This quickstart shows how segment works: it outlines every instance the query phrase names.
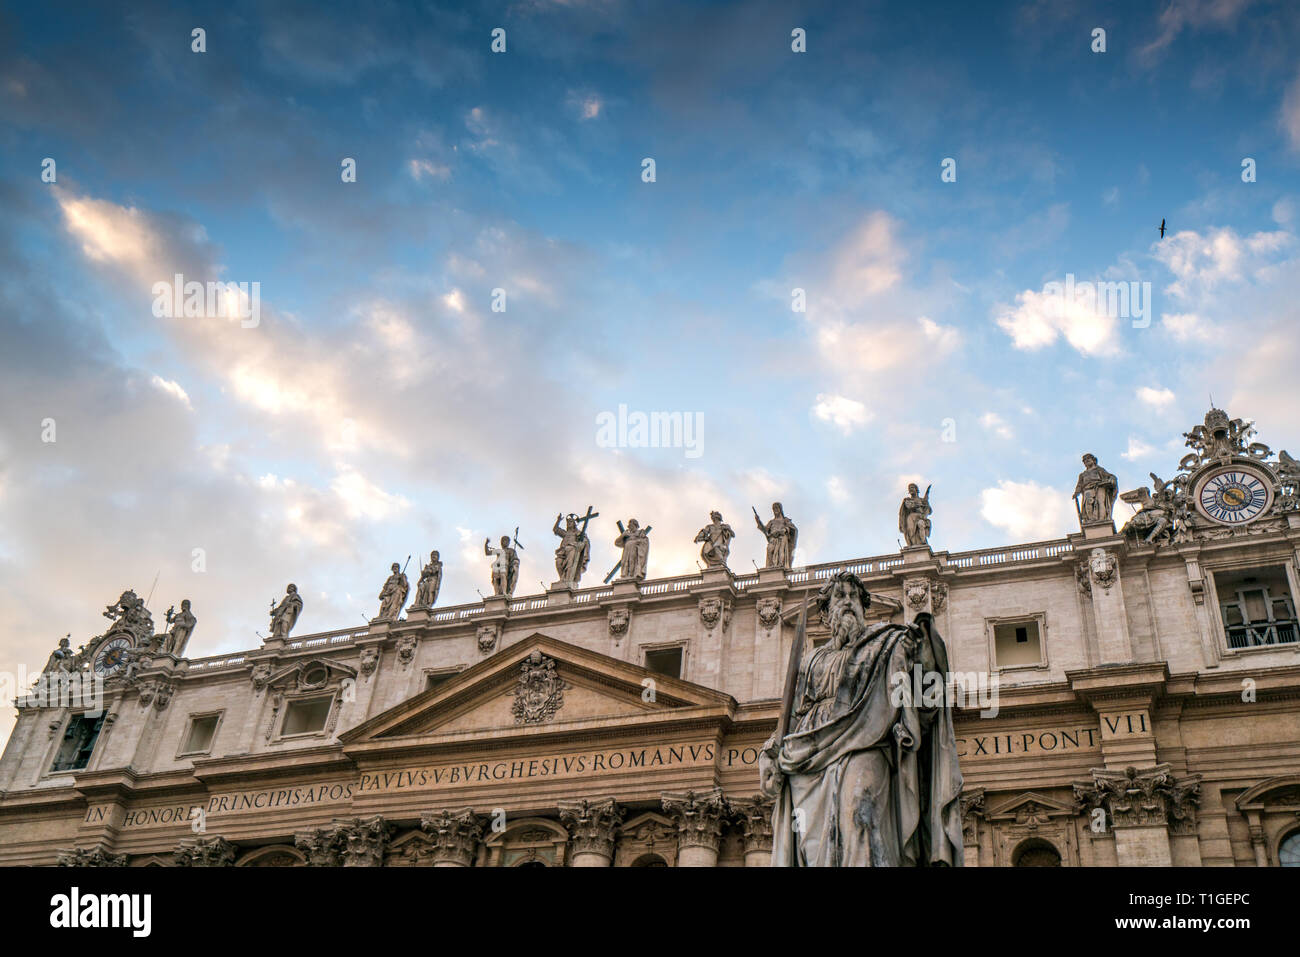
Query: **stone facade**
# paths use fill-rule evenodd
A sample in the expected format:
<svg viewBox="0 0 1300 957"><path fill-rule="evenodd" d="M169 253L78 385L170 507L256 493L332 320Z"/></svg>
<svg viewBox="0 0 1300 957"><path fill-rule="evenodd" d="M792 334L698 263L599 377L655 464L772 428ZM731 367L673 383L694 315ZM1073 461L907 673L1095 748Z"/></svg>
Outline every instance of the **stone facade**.
<svg viewBox="0 0 1300 957"><path fill-rule="evenodd" d="M1247 523L1216 526L1172 518L1167 529L1144 520L1139 536L1093 521L1062 540L956 553L916 546L880 557L738 575L722 567L672 579L620 580L608 585L417 611L350 630L270 641L260 649L205 660L161 653L105 681L105 714L83 766L54 770L73 732L77 710L25 701L0 764L0 864L278 866L764 866L771 849L770 805L758 794L757 751L776 725L785 667L804 596L841 568L868 584L875 618L905 621L924 611L933 615L965 694L955 718L962 772L966 864L979 866L1143 864L1273 866L1297 853L1300 824L1300 653L1294 609L1300 554L1298 498L1276 466L1258 466L1273 486L1266 511ZM1270 603L1266 626L1235 623L1259 590ZM646 669L665 652L681 665L676 677ZM1206 482L1190 463L1188 495ZM1205 467L1232 460L1233 450L1218 449ZM809 621L811 642L825 637L822 625Z"/></svg>

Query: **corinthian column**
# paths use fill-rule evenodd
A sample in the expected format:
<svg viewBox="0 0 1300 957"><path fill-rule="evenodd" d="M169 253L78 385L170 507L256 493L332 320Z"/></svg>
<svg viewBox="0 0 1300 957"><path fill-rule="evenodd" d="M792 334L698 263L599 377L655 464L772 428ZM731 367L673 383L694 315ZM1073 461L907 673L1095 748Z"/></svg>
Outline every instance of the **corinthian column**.
<svg viewBox="0 0 1300 957"><path fill-rule="evenodd" d="M624 816L622 809L617 806L613 798L595 802L583 800L560 803L558 808L561 821L570 833L571 846L570 867L607 867L612 865L615 836Z"/></svg>
<svg viewBox="0 0 1300 957"><path fill-rule="evenodd" d="M750 798L729 799L727 803L732 819L741 827L744 846L745 867L770 866L771 862L773 835L772 824L773 798L763 795Z"/></svg>
<svg viewBox="0 0 1300 957"><path fill-rule="evenodd" d="M1117 863L1121 866L1170 866L1172 862L1170 834L1196 834L1196 806L1199 802L1200 778L1196 776L1176 780L1168 763L1144 769L1129 767L1123 771L1092 769L1092 781L1075 783L1076 802L1080 810L1093 816L1104 812L1104 823L1115 835Z"/></svg>
<svg viewBox="0 0 1300 957"><path fill-rule="evenodd" d="M336 822L337 839L343 866L358 866L375 867L382 866L384 853L392 828L380 815L365 819L357 818Z"/></svg>
<svg viewBox="0 0 1300 957"><path fill-rule="evenodd" d="M221 867L232 866L237 855L237 846L219 836L214 836L182 841L173 855L175 866L208 867Z"/></svg>
<svg viewBox="0 0 1300 957"><path fill-rule="evenodd" d="M483 830L480 820L469 807L458 811L444 811L423 814L421 828L433 838L433 867L471 867Z"/></svg>
<svg viewBox="0 0 1300 957"><path fill-rule="evenodd" d="M715 867L717 863L723 815L725 811L721 788L716 787L703 791L667 792L662 795L663 810L675 823L678 833L678 866Z"/></svg>

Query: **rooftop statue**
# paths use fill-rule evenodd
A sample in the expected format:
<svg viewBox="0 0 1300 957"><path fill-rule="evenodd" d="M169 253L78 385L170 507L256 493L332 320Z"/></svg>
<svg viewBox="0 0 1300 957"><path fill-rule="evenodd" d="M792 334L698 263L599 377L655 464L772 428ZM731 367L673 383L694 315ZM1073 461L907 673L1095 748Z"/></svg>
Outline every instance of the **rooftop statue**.
<svg viewBox="0 0 1300 957"><path fill-rule="evenodd" d="M899 512L899 529L907 546L912 547L928 545L928 540L931 530L931 522L929 516L933 513L929 502L930 486L928 486L924 496L919 495L919 486L912 482L908 487L908 496L901 501Z"/></svg>
<svg viewBox="0 0 1300 957"><path fill-rule="evenodd" d="M513 596L517 582L520 561L516 549L511 546L512 538L508 534L500 537L500 548L491 548L489 538L484 541L485 555L493 559L491 566L491 580L495 596ZM517 544L517 532L513 543Z"/></svg>
<svg viewBox="0 0 1300 957"><path fill-rule="evenodd" d="M440 560L439 552L435 550L430 553L430 561L423 566L416 588L415 602L411 605L411 610L423 610L433 607L437 599L440 588L443 572L443 564Z"/></svg>
<svg viewBox="0 0 1300 957"><path fill-rule="evenodd" d="M721 513L713 510L710 514L711 523L699 531L693 541L697 543L702 543L701 556L708 568L726 568L730 544L735 534L730 525L723 522Z"/></svg>
<svg viewBox="0 0 1300 957"><path fill-rule="evenodd" d="M586 571L590 558L590 541L587 535L587 527L590 520L598 515L589 505L586 515L582 516L572 513L567 516L557 515L553 528L554 534L562 540L555 552L555 563L558 579L562 583L574 586L578 585L582 574ZM565 524L562 530L560 523L562 516Z"/></svg>
<svg viewBox="0 0 1300 957"><path fill-rule="evenodd" d="M1073 496L1081 525L1103 523L1112 521L1112 511L1118 492L1118 482L1116 476L1099 466L1097 458L1089 452L1082 456L1082 462L1085 468L1078 476Z"/></svg>
<svg viewBox="0 0 1300 957"><path fill-rule="evenodd" d="M773 518L764 525L755 508L753 510L756 524L767 540L765 568L781 568L787 570L791 568L797 542L798 530L792 521L785 516L782 504L775 501L772 505Z"/></svg>
<svg viewBox="0 0 1300 957"><path fill-rule="evenodd" d="M301 612L303 605L302 600L295 585L291 583L287 587L285 596L277 606L272 599L271 622L271 638L282 640L287 639Z"/></svg>
<svg viewBox="0 0 1300 957"><path fill-rule="evenodd" d="M395 621L399 618L409 592L409 582L401 565L395 562L391 566L391 573L384 584L378 597L381 603L376 620Z"/></svg>

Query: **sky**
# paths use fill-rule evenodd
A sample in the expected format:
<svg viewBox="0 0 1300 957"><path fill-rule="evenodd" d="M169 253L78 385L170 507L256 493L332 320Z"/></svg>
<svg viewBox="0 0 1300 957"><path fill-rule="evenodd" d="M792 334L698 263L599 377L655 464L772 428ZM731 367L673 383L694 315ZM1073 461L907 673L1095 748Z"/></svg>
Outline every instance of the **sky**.
<svg viewBox="0 0 1300 957"><path fill-rule="evenodd" d="M737 531L730 567L750 572L765 547L749 509L780 500L799 528L800 565L896 552L898 503L909 481L933 486L933 548L956 551L1059 538L1078 529L1070 497L1083 453L1092 451L1128 490L1175 471L1185 432L1214 404L1257 423L1260 441L1299 452L1295 304L1300 298L1300 5L1259 0L1086 3L642 3L569 0L447 5L380 2L0 6L0 670L39 669L64 634L77 646L105 630L101 612L127 587L149 596L155 623L187 597L199 621L187 652L194 658L257 647L288 581L305 597L296 635L360 625L374 615L390 564L442 552L441 606L491 593L483 540L520 529L520 596L553 582L554 516L594 508L590 585L617 562L615 519L651 524L650 577L695 571L694 536L716 508ZM258 291L256 322L227 308L168 316L157 301L179 273L185 281L247 283ZM646 448L599 429L618 412L682 414L692 441ZM1136 292L1126 311L1076 295L1093 281Z"/></svg>

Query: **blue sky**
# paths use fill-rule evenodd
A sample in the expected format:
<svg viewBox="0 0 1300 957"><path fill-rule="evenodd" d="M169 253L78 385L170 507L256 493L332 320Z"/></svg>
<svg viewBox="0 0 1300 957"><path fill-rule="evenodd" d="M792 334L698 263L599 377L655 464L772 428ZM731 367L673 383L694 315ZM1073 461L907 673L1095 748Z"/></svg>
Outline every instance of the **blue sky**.
<svg viewBox="0 0 1300 957"><path fill-rule="evenodd" d="M953 551L1061 536L1074 529L1069 496L1083 451L1093 451L1127 490L1175 469L1183 431L1202 418L1210 395L1276 447L1300 447L1293 382L1300 175L1300 12L1292 4L1226 0L1148 3L641 4L573 1L449 7L432 4L132 4L124 13L6 4L0 18L0 639L6 660L36 668L65 632L78 644L103 629L99 612L127 586L145 594L157 573L154 616L188 596L199 619L191 655L254 647L269 602L292 579L305 594L299 633L356 625L374 612L389 562L438 547L448 568L440 604L472 601L490 586L482 539L522 527L521 594L551 582L554 514L596 507L590 584L615 563L614 518L652 523L651 576L694 570L693 534L717 507L739 532L731 567L750 571L763 548L748 509L780 499L801 529L799 560L814 563L896 550L896 505L909 479L934 484L934 547ZM153 316L151 285L178 272L190 279L261 283L261 324ZM598 447L596 416L618 408L699 414L702 451ZM1066 278L1151 283L1150 326L1049 300L1043 287ZM506 53L490 52L493 28L506 29ZM356 159L357 182L340 181L343 158ZM791 52L792 29L806 30L807 53ZM192 28L206 30L206 53L191 51ZM806 290L807 312L791 311L793 288ZM57 182L41 180L44 158L57 161ZM956 159L956 182L939 178L946 157ZM506 289L506 312L490 310L495 288ZM56 420L56 442L41 441L44 419ZM1091 51L1096 27L1106 30L1106 52Z"/></svg>

